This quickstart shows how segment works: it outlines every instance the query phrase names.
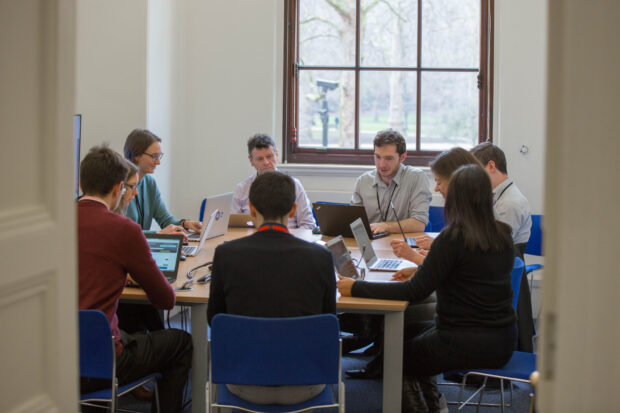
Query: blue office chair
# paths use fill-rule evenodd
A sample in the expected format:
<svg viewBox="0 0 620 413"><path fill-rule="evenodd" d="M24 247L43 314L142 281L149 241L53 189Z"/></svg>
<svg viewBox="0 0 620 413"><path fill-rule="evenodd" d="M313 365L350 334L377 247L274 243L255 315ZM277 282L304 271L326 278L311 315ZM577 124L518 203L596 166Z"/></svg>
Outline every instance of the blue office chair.
<svg viewBox="0 0 620 413"><path fill-rule="evenodd" d="M529 383L530 376L536 369L536 354L514 351L512 357L506 365L497 369L475 369L463 371L464 376L461 385L458 401L459 406L457 410L461 410L465 406L478 394L480 394L477 409L483 406L501 407L502 412L512 404L512 387L510 384L511 400L511 404L506 404L504 398L504 380L524 382ZM489 377L500 379L501 404L483 404L482 400L487 381ZM512 287L513 289L513 308L516 310L524 264L520 258L516 256L511 274ZM480 376L484 377L482 385L465 401L461 403L464 388L468 378L472 376Z"/></svg>
<svg viewBox="0 0 620 413"><path fill-rule="evenodd" d="M431 229L425 232L441 232L445 225L444 216L444 206L429 206L429 222Z"/></svg>
<svg viewBox="0 0 620 413"><path fill-rule="evenodd" d="M301 317L285 318L263 318L218 314L212 319L210 344L210 369L208 387L208 412L213 408L235 408L250 412L299 412L317 408L338 407L340 413L344 413L344 384L341 377L339 325L337 317L332 314L325 314ZM259 405L251 403L232 394L225 384L277 386L327 384L322 393L307 401L294 405Z"/></svg>
<svg viewBox="0 0 620 413"><path fill-rule="evenodd" d="M199 212L199 219L197 219L201 222L203 221L205 209L206 207L206 198L204 198L201 203L200 209Z"/></svg>
<svg viewBox="0 0 620 413"><path fill-rule="evenodd" d="M79 331L80 377L110 380L111 386L110 388L80 395L80 405L103 407L92 402L104 402L110 404L110 412L116 412L118 408L118 398L131 391L149 382L154 382L154 400L158 412L160 411L157 384L157 380L161 378L161 374L157 373L152 374L120 387L116 375L116 359L114 341L108 320L104 313L98 310L79 310Z"/></svg>
<svg viewBox="0 0 620 413"><path fill-rule="evenodd" d="M532 222L530 239L528 240L525 251L525 254L531 255L542 256L542 232L541 225L542 215L538 214L531 215ZM533 264L529 265L526 265L525 272L529 279L530 289L530 293L532 292L533 284L533 272L543 268L543 265L539 264Z"/></svg>

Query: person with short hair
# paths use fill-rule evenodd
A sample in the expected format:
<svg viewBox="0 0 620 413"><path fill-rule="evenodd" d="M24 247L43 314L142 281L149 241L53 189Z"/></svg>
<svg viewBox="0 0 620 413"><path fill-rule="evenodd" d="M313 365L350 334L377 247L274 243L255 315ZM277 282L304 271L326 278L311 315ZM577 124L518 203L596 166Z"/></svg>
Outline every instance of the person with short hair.
<svg viewBox="0 0 620 413"><path fill-rule="evenodd" d="M514 351L517 337L516 318L512 303L511 271L513 267L514 255L509 226L493 218L492 190L489 178L479 165L463 165L452 174L445 203L447 224L435 240L425 260L406 282L383 283L360 281L339 277L338 289L342 296L403 300L415 303L429 296L434 290L438 294L435 321L407 322L404 329L403 364L403 412L434 411L448 411L436 386L435 376L446 371L479 368L497 368L506 364Z"/></svg>
<svg viewBox="0 0 620 413"><path fill-rule="evenodd" d="M128 206L126 216L136 222L146 231L150 230L153 219L162 229L157 233L181 233L185 234L185 230L201 232L202 222L183 219L176 219L168 210L161 196L155 180L152 175L164 155L161 149L161 138L150 131L145 129L135 129L127 136L124 148L125 158L134 163L138 167L139 183L137 189L137 193Z"/></svg>
<svg viewBox="0 0 620 413"><path fill-rule="evenodd" d="M336 312L335 274L332 255L326 248L303 240L290 234L287 225L289 219L295 216L295 182L291 177L276 171L264 171L254 179L249 190L249 209L258 230L252 235L219 245L215 250L207 316L210 324L215 315L222 313L259 317L293 317ZM249 386L227 385L230 391L243 399L260 404L295 404L309 399L320 393L325 386Z"/></svg>
<svg viewBox="0 0 620 413"><path fill-rule="evenodd" d="M276 145L272 138L266 134L258 133L249 138L247 142L248 154L249 162L257 172L236 185L234 193L231 208L231 213L238 213L249 214L249 190L256 177L267 171L277 171L277 163L278 153ZM288 221L288 226L292 228L301 228L314 229L316 225L312 211L312 207L305 191L300 181L292 177L295 187L295 202L297 206L295 213Z"/></svg>
<svg viewBox="0 0 620 413"><path fill-rule="evenodd" d="M405 139L398 131L387 129L378 132L374 140L374 156L376 168L361 175L356 181L351 201L351 205L364 205L373 233L399 233L400 229L392 208L392 202L401 222L404 232L423 232L428 220L428 212L431 199L431 194L425 174L422 170L402 164L407 156Z"/></svg>
<svg viewBox="0 0 620 413"><path fill-rule="evenodd" d="M507 175L507 164L505 155L501 148L489 142L484 142L471 149L471 153L480 161L490 178L493 190L493 200L494 210L497 215L497 219L509 225L511 229L516 255L524 260L525 249L531 233L531 212L528 200L521 192L517 186ZM517 308L519 336L517 349L524 352L533 352L533 338L535 334L530 291L527 276L524 269Z"/></svg>
<svg viewBox="0 0 620 413"><path fill-rule="evenodd" d="M161 373L159 400L162 411L171 412L182 412L183 387L187 381L192 355L191 335L183 331L174 329L157 331L141 334L127 334L119 329L116 310L129 273L143 288L150 302L157 308L172 309L175 303L175 293L153 259L146 239L139 225L127 218L112 212L118 205L125 189L124 184L128 170L126 163L119 154L106 147L93 147L82 161L80 167L80 185L84 194L78 202L78 272L79 308L100 310L106 314L114 337L116 357L116 373L120 386L157 371ZM108 387L110 382L89 378L82 378L81 383L84 393Z"/></svg>

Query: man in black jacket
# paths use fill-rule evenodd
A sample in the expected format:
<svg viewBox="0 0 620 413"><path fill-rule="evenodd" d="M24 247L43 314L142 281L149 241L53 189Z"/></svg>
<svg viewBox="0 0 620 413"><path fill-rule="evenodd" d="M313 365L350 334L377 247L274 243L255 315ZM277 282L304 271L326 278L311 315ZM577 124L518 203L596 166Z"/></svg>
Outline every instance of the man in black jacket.
<svg viewBox="0 0 620 413"><path fill-rule="evenodd" d="M287 226L288 218L295 215L295 182L288 176L279 172L265 172L257 177L250 188L249 199L250 212L258 230L250 236L228 242L217 247L214 256L208 311L209 324L216 314L221 313L261 317L292 317L336 312L336 293L334 268L331 254L327 249L295 237L289 233ZM267 404L271 403L286 404L298 403L313 397L321 391L324 386L296 386L276 387L228 385L229 390L238 396L254 403Z"/></svg>

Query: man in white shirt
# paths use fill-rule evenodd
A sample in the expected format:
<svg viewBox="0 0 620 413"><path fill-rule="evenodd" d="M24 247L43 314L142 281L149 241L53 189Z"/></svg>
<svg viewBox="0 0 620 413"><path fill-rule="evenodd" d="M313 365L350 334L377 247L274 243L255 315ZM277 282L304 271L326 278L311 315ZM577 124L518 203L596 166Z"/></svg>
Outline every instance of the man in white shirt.
<svg viewBox="0 0 620 413"><path fill-rule="evenodd" d="M431 196L427 178L422 170L402 164L407 156L405 139L398 131L387 129L378 132L374 140L374 156L376 169L362 174L356 181L351 204L364 206L373 232L378 233L384 232L399 233L400 229L396 220L395 211L405 232L422 232L426 226ZM391 204L395 205L393 210Z"/></svg>
<svg viewBox="0 0 620 413"><path fill-rule="evenodd" d="M258 133L250 137L247 143L248 149L248 156L250 164L255 168L256 173L247 178L238 184L234 192L231 208L231 213L240 213L249 214L250 210L248 204L250 187L257 175L267 171L273 171L278 169L276 167L278 155L277 149L274 141L267 135ZM295 184L295 201L297 208L294 216L289 219L288 226L294 228L300 228L315 229L315 221L312 212L311 205L303 187L299 180L292 178Z"/></svg>
<svg viewBox="0 0 620 413"><path fill-rule="evenodd" d="M493 204L498 220L511 226L513 242L517 256L523 259L526 245L530 237L531 225L531 214L528 201L515 184L507 175L507 166L505 154L500 148L489 142L485 142L471 149L471 153L481 162L490 178L493 190ZM518 300L517 309L519 333L517 349L521 351L532 352L533 348L532 339L535 333L532 314L530 292L527 278L524 271Z"/></svg>

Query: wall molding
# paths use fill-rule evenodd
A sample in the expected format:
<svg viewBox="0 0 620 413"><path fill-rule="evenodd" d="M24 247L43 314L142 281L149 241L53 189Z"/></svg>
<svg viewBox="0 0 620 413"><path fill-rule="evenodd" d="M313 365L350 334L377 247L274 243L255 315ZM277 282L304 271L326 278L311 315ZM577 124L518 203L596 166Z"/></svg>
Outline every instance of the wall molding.
<svg viewBox="0 0 620 413"><path fill-rule="evenodd" d="M21 206L17 208L9 209L4 211L0 211L0 228L2 228L2 234L6 235L16 229L22 232L30 227L39 229L43 225L53 225L53 220L48 208L43 205L32 205L30 206Z"/></svg>

